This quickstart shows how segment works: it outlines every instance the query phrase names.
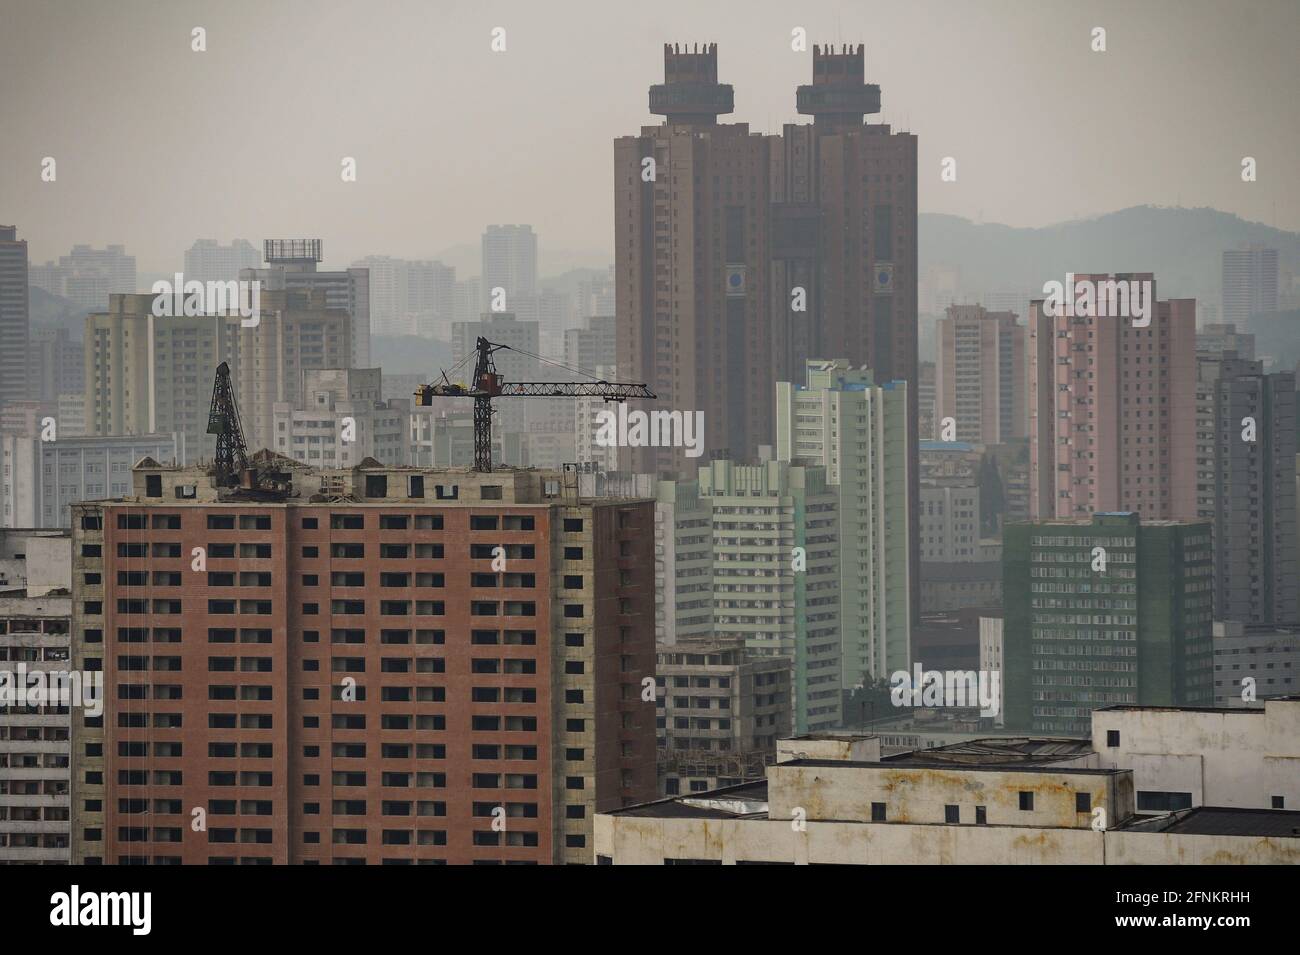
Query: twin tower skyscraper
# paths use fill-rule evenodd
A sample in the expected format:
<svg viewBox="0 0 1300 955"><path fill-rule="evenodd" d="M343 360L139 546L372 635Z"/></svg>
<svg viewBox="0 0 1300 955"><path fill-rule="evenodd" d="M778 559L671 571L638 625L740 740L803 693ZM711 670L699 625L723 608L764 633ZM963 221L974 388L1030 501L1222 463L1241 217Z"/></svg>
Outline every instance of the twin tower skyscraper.
<svg viewBox="0 0 1300 955"><path fill-rule="evenodd" d="M865 82L864 47L812 47L813 83L797 87L796 109L813 123L787 123L779 134L754 133L747 123L720 123L719 117L734 111L733 87L719 82L717 46L664 46L664 82L650 87L649 109L665 121L615 141L615 244L619 378L647 383L658 396L653 408L704 413L706 452L749 461L774 440L774 382L803 380L805 359L841 359L872 369L876 381L907 380L914 432L917 384L917 137L863 120L880 109L880 87ZM699 460L687 460L682 448L630 448L621 464L639 471L691 472Z"/></svg>

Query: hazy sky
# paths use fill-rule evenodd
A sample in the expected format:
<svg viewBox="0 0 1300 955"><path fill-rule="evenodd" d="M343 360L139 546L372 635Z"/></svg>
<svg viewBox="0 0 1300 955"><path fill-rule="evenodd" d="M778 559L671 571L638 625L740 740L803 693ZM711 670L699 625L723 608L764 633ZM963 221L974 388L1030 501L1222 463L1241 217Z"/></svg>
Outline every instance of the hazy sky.
<svg viewBox="0 0 1300 955"><path fill-rule="evenodd" d="M721 81L735 86L735 120L765 133L796 119L795 86L810 81L810 53L791 52L791 30L803 26L811 43L865 42L868 81L882 86L882 121L919 135L920 210L1033 227L1139 204L1211 206L1286 229L1300 230L1300 4L1293 0L1102 0L892 0L845 2L742 0L550 0L447 2L440 0L225 0L219 3L0 0L0 223L17 224L35 262L55 258L77 242L126 244L142 272L175 270L196 237L322 237L329 266L370 253L422 258L477 238L488 222L529 222L540 233L542 274L553 272L546 250L589 251L591 265L611 259L613 139L649 123L647 88L662 79L663 42L718 42ZM1258 182L1241 182L1241 157L1257 158ZM957 183L939 181L944 156L957 158ZM341 182L340 160L357 158L357 182ZM207 30L207 53L191 51L191 28ZM57 159L57 182L39 179L44 156ZM1107 53L1090 51L1095 26L1107 29ZM491 30L505 27L507 52L491 52Z"/></svg>

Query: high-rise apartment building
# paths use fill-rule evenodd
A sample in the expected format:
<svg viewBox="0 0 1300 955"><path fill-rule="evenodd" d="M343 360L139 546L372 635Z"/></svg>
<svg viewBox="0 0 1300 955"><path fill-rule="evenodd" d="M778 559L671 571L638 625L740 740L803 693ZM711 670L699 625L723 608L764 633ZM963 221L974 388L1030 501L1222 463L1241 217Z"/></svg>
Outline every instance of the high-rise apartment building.
<svg viewBox="0 0 1300 955"><path fill-rule="evenodd" d="M435 261L411 261L384 256L369 256L353 263L353 268L368 270L369 280L372 334L391 336L410 335L446 339L453 319L455 269Z"/></svg>
<svg viewBox="0 0 1300 955"><path fill-rule="evenodd" d="M107 312L87 315L84 340L86 368L86 426L88 433L101 436L169 432L184 434L186 449L192 460L212 459L216 437L207 433L214 370L223 360L228 363L250 451L274 446L274 405L299 400L303 371L315 368L340 368L349 365L350 317L346 311L328 306L325 291L302 289L271 291L262 290L258 324L246 326L239 314L157 317L152 314L154 295L113 295Z"/></svg>
<svg viewBox="0 0 1300 955"><path fill-rule="evenodd" d="M1220 323L1216 324L1204 325L1197 333L1197 356L1207 355L1211 357L1218 356L1225 352L1233 352L1238 359L1255 360L1255 334L1237 330L1237 325Z"/></svg>
<svg viewBox="0 0 1300 955"><path fill-rule="evenodd" d="M332 369L304 369L301 393L297 403L278 402L273 405L273 451L309 466L321 468L350 468L370 457L389 466L410 465L410 398L382 400L382 369Z"/></svg>
<svg viewBox="0 0 1300 955"><path fill-rule="evenodd" d="M53 294L69 299L76 307L87 311L105 308L111 294L132 294L136 292L137 275L135 258L126 254L123 245L110 245L103 249L96 249L86 245L76 245L69 255L60 257L58 264L50 261L43 266L31 266L31 284Z"/></svg>
<svg viewBox="0 0 1300 955"><path fill-rule="evenodd" d="M1279 284L1278 251L1258 245L1251 245L1240 249L1223 251L1221 289L1222 299L1221 322L1245 326L1252 315L1277 312Z"/></svg>
<svg viewBox="0 0 1300 955"><path fill-rule="evenodd" d="M593 814L598 810L647 801L655 796L655 707L642 698L642 680L654 677L652 501L643 499L579 500L555 473L365 467L337 472L292 467L293 494L279 499L218 488L202 468L168 469L143 464L128 498L78 505L74 522L73 667L103 671L107 700L103 720L73 719L72 859L79 863L513 863L590 862ZM193 828L194 808L205 810L206 829Z"/></svg>
<svg viewBox="0 0 1300 955"><path fill-rule="evenodd" d="M16 226L0 226L0 406L29 398L28 379L29 302L27 241L17 239Z"/></svg>
<svg viewBox="0 0 1300 955"><path fill-rule="evenodd" d="M0 865L29 864L66 865L70 858L70 728L72 708L58 700L37 704L0 703ZM70 538L66 535L24 531L0 531L0 670L7 685L27 688L34 673L51 682L69 670L71 583Z"/></svg>
<svg viewBox="0 0 1300 955"><path fill-rule="evenodd" d="M869 369L851 367L847 361L807 361L805 383L780 382L776 384L776 456L780 461L819 466L825 470L827 484L838 494L839 583L842 662L840 676L845 691L910 666L911 603L910 512L913 507L909 449L912 434L907 383L900 381L877 383Z"/></svg>
<svg viewBox="0 0 1300 955"><path fill-rule="evenodd" d="M615 141L615 257L620 376L650 385L660 409L704 412L704 448L743 461L774 440L771 382L799 380L809 359L841 356L857 367L870 367L879 381L908 381L909 420L917 422L917 137L863 120L880 109L880 87L865 82L864 48L812 48L812 82L796 90L796 110L814 122L785 125L779 135L754 134L746 123L720 124L717 117L733 111L734 89L719 82L717 47L664 47L665 82L650 88L650 111L665 121ZM638 448L627 453L633 470L687 472L692 465L680 448ZM919 612L918 556L910 553L913 613ZM917 446L914 439L909 448L914 500Z"/></svg>
<svg viewBox="0 0 1300 955"><path fill-rule="evenodd" d="M793 661L794 726L797 732L814 732L839 726L841 715L841 666L839 494L827 481L826 468L773 461L748 467L718 459L699 469L699 493L712 506L713 624L714 636L743 639L747 647L758 655L785 656Z"/></svg>
<svg viewBox="0 0 1300 955"><path fill-rule="evenodd" d="M478 321L452 323L453 364L459 365L456 381L469 382L473 376L477 343L479 337L507 347L494 353L493 359L497 370L507 382L551 380L567 378L563 372L552 367L543 375L541 363L535 358L539 353L539 330L536 322L519 320L512 312L484 312ZM530 423L546 413L540 405L549 404L546 398L504 398L493 401L493 434L530 431ZM572 422L572 402L565 398L563 412L567 421ZM461 402L468 408L472 402L466 399Z"/></svg>
<svg viewBox="0 0 1300 955"><path fill-rule="evenodd" d="M1196 518L1195 300L1157 301L1154 277L1148 274L1076 275L1075 283L1092 282L1100 299L1108 299L1110 286L1134 290L1129 309L1137 316L1139 299L1150 298L1148 318L1116 316L1111 308L1095 308L1049 308L1043 300L1031 301L1029 328L1030 515L1034 519L1077 518L1108 511L1135 511L1145 520L1173 519L1188 520Z"/></svg>
<svg viewBox="0 0 1300 955"><path fill-rule="evenodd" d="M565 331L564 362L568 366L593 373L599 366L616 367L617 355L617 323L613 314L585 317L580 328Z"/></svg>
<svg viewBox="0 0 1300 955"><path fill-rule="evenodd" d="M1013 312L989 312L979 305L951 305L937 324L937 348L934 420L941 430L945 419L952 418L955 434L945 439L984 444L1002 444L1025 436L1027 427L1025 373L1025 330Z"/></svg>
<svg viewBox="0 0 1300 955"><path fill-rule="evenodd" d="M1004 689L1007 728L1054 735L1088 736L1091 710L1110 705L1213 706L1213 565L1210 527L1207 523L1140 520L1136 513L1099 513L1088 519L1009 524L1004 530L1003 598L1004 616Z"/></svg>
<svg viewBox="0 0 1300 955"><path fill-rule="evenodd" d="M667 795L689 794L764 778L765 767L777 759L777 740L790 736L790 661L784 658L756 657L740 641L702 642L660 649L657 655L657 731L660 794Z"/></svg>
<svg viewBox="0 0 1300 955"><path fill-rule="evenodd" d="M537 292L537 237L530 225L513 225L488 225L481 238L482 296L479 311L503 310L517 312L516 299ZM505 301L501 305L494 302L494 289L502 289Z"/></svg>
<svg viewBox="0 0 1300 955"><path fill-rule="evenodd" d="M1296 450L1296 385L1294 372L1264 375L1261 362L1236 358L1231 351L1214 355L1202 353L1198 359L1197 410L1197 491L1198 517L1211 521L1214 535L1215 579L1215 620L1252 624L1292 624L1300 622L1300 597L1297 580Z"/></svg>
<svg viewBox="0 0 1300 955"><path fill-rule="evenodd" d="M472 410L437 406L417 406L410 410L410 448L412 465L420 467L470 467L474 461L474 438ZM493 430L493 461L502 460L502 434L498 428Z"/></svg>
<svg viewBox="0 0 1300 955"><path fill-rule="evenodd" d="M709 498L701 497L698 481L659 481L657 486L655 538L656 602L656 646L669 648L682 644L711 638L714 631L713 507Z"/></svg>
<svg viewBox="0 0 1300 955"><path fill-rule="evenodd" d="M215 282L227 282L239 279L242 269L257 269L261 264L261 256L255 246L245 239L233 239L227 246L214 239L198 239L184 255L184 274L186 281Z"/></svg>
<svg viewBox="0 0 1300 955"><path fill-rule="evenodd" d="M66 328L46 326L32 329L28 346L29 366L29 397L34 400L57 401L61 395L84 394L84 351L82 343L73 339Z"/></svg>
<svg viewBox="0 0 1300 955"><path fill-rule="evenodd" d="M324 294L324 304L327 308L345 310L349 316L351 346L349 359L338 362L338 366L371 367L371 310L368 271L362 267L336 271L320 271L318 267L322 256L322 248L320 239L307 240L266 240L263 245L266 267L241 271L240 278L247 281L260 280L262 293L292 289L321 290Z"/></svg>

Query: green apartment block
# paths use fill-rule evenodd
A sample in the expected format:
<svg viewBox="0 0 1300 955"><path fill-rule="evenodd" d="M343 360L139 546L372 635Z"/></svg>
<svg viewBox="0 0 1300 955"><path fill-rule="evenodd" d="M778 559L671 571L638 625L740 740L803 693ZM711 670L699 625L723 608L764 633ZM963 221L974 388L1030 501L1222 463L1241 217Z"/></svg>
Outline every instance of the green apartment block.
<svg viewBox="0 0 1300 955"><path fill-rule="evenodd" d="M872 678L887 680L893 671L909 669L911 629L909 535L910 492L908 442L909 437L907 383L900 381L875 385L871 370L851 367L847 361L809 360L806 367L806 384L776 383L776 457L782 461L825 467L828 482L839 495L839 537L841 544L839 580L842 645L841 682L845 691Z"/></svg>
<svg viewBox="0 0 1300 955"><path fill-rule="evenodd" d="M711 504L712 524L713 631L715 636L740 638L758 655L789 657L792 661L793 723L797 734L838 728L841 718L840 603L838 493L827 484L825 469L772 461L757 465L737 465L721 459L699 469L699 497Z"/></svg>
<svg viewBox="0 0 1300 955"><path fill-rule="evenodd" d="M1205 522L1141 521L1136 513L1097 513L1089 520L1007 524L1004 533L1003 580L1004 608L1004 692L1007 729L1045 735L1090 736L1092 710L1107 705L1213 706L1213 567L1210 525Z"/></svg>

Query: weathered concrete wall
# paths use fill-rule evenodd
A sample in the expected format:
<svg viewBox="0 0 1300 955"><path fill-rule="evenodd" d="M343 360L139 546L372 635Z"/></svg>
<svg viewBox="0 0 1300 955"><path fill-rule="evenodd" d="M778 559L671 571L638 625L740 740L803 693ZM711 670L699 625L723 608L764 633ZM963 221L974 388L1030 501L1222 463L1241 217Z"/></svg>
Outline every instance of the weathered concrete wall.
<svg viewBox="0 0 1300 955"><path fill-rule="evenodd" d="M596 854L612 856L616 864L661 864L665 858L721 860L725 865L743 861L792 862L802 864L1103 864L1103 833L1086 830L1060 830L995 827L889 824L870 825L810 822L799 832L787 821L755 820L660 819L630 816L597 816L595 828Z"/></svg>
<svg viewBox="0 0 1300 955"><path fill-rule="evenodd" d="M1155 833L1120 830L1106 833L1106 863L1113 865L1133 864L1152 865L1236 865L1248 864L1291 865L1300 864L1300 838L1256 837Z"/></svg>
<svg viewBox="0 0 1300 955"><path fill-rule="evenodd" d="M786 762L798 758L843 760L848 761L878 761L881 756L881 740L877 737L822 737L816 738L808 736L777 740L777 762Z"/></svg>
<svg viewBox="0 0 1300 955"><path fill-rule="evenodd" d="M1113 830L1048 829L1004 826L962 826L810 822L799 832L788 820L694 819L599 815L595 819L595 854L612 858L615 864L662 865L664 858L713 860L732 865L739 861L792 862L796 864L1015 864L1019 865L1284 864L1300 864L1300 838L1187 835Z"/></svg>
<svg viewBox="0 0 1300 955"><path fill-rule="evenodd" d="M946 805L958 805L959 823L975 823L977 805L985 807L987 824L1089 829L1093 822L1092 808L1104 807L1108 826L1130 814L1115 784L1117 774L1056 770L1032 772L956 769L892 765L807 766L787 763L768 768L770 815L775 819L791 819L800 808L809 820L840 820L866 822L872 820L872 803L885 803L887 822L944 824ZM1033 809L1020 809L1020 792L1033 793ZM1088 794L1088 811L1076 811L1076 794Z"/></svg>
<svg viewBox="0 0 1300 955"><path fill-rule="evenodd" d="M1135 787L1140 791L1192 792L1192 805L1250 808L1273 808L1272 796L1284 796L1284 809L1300 809L1300 700L1270 700L1260 709L1235 711L1158 709L1097 710L1093 714L1093 744L1105 768L1133 769ZM1108 731L1119 731L1119 746L1108 746Z"/></svg>

